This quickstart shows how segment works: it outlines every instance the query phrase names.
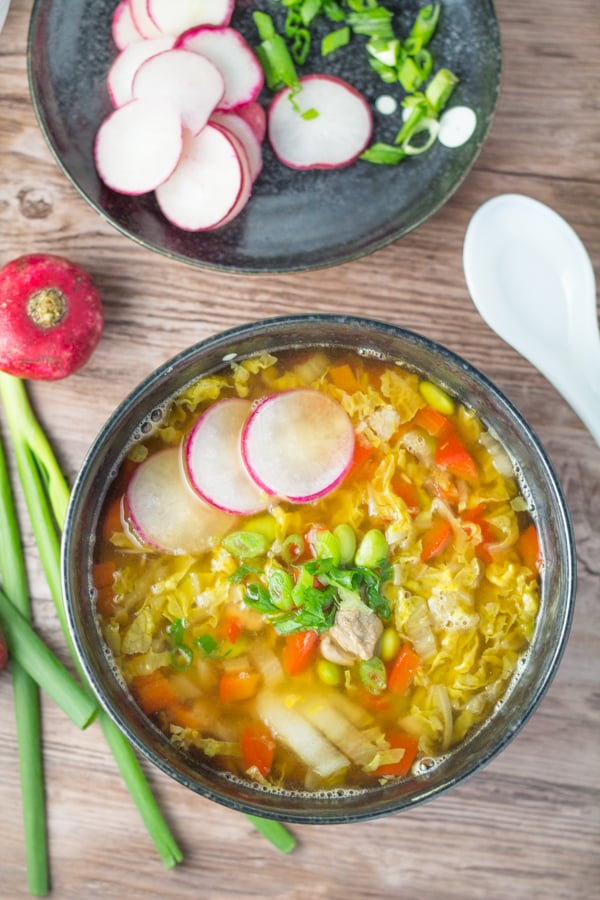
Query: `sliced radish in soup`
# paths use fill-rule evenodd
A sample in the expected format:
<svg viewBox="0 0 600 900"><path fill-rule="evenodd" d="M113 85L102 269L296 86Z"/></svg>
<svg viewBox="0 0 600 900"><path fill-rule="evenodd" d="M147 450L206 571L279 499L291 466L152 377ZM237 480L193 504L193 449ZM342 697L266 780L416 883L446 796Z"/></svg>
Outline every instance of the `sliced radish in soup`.
<svg viewBox="0 0 600 900"><path fill-rule="evenodd" d="M152 101L161 99L168 102L179 114L185 127L195 135L203 128L224 94L225 84L223 77L215 65L201 55L181 49L172 49L151 57L140 66L133 81L133 93L135 97Z"/></svg>
<svg viewBox="0 0 600 900"><path fill-rule="evenodd" d="M201 25L209 25L220 26L228 24L232 16L234 5L234 0L146 0L150 17L159 29L165 33L177 35L193 27Z"/></svg>
<svg viewBox="0 0 600 900"><path fill-rule="evenodd" d="M188 488L182 468L180 448L169 448L148 457L139 467L132 478L127 491L127 504L133 528L143 542L164 552L174 554L188 553L193 554L202 553L218 542L235 523L236 519L230 515L205 504Z"/></svg>
<svg viewBox="0 0 600 900"><path fill-rule="evenodd" d="M367 146L371 138L373 127L373 120L370 108L363 96L343 80L328 75L310 75L300 79L301 90L294 94L294 103L291 102L289 87L282 90L273 100L269 108L268 123L269 138L276 155L283 164L296 169L326 169L344 167L354 162Z"/></svg>
<svg viewBox="0 0 600 900"><path fill-rule="evenodd" d="M187 32L178 39L176 46L200 54L211 61L223 75L225 83L225 92L219 104L219 109L228 110L239 105L254 101L262 88L264 80L263 71L254 53L240 33L231 28L200 27Z"/></svg>
<svg viewBox="0 0 600 900"><path fill-rule="evenodd" d="M228 398L220 401L207 409L198 419L185 444L185 460L188 477L193 488L204 500L218 508L234 513L247 515L263 510L267 504L265 494L249 476L241 457L240 440L242 428L251 410L251 402L240 398Z"/></svg>
<svg viewBox="0 0 600 900"><path fill-rule="evenodd" d="M249 198L252 183L247 160L239 142L217 125L209 124L195 137L186 132L182 158L170 178L157 188L156 199L164 215L176 226L189 231L209 230L219 226L239 211Z"/></svg>
<svg viewBox="0 0 600 900"><path fill-rule="evenodd" d="M164 35L157 38L135 42L124 48L111 65L107 78L107 88L112 102L115 107L119 107L133 99L133 82L139 68L146 61L156 55L172 48L175 39L170 36Z"/></svg>
<svg viewBox="0 0 600 900"><path fill-rule="evenodd" d="M134 43L142 41L143 37L136 27L131 11L129 0L120 0L113 14L112 25L112 37L119 51Z"/></svg>
<svg viewBox="0 0 600 900"><path fill-rule="evenodd" d="M352 462L355 438L352 423L340 404L327 395L310 388L298 388L271 395L259 402L248 419L242 433L242 455L252 478L267 492L295 502L304 502L319 498L334 489L342 480Z"/></svg>
<svg viewBox="0 0 600 900"><path fill-rule="evenodd" d="M95 162L99 176L106 185L114 190L124 194L139 195L153 190L169 178L181 157L183 146L182 126L178 113L164 103L141 100L133 100L116 110L102 123L95 140Z"/></svg>

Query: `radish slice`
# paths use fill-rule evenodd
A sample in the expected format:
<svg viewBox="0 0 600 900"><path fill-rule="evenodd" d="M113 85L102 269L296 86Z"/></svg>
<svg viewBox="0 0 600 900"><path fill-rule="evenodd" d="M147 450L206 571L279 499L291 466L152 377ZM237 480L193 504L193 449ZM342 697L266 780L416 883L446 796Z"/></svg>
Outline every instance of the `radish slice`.
<svg viewBox="0 0 600 900"><path fill-rule="evenodd" d="M142 41L143 37L137 29L135 25L128 0L121 0L115 9L112 21L112 35L114 42L119 50L123 50L130 45Z"/></svg>
<svg viewBox="0 0 600 900"><path fill-rule="evenodd" d="M238 105L254 101L260 92L264 82L263 71L255 55L241 34L232 28L214 28L200 27L189 30L178 39L176 46L195 52L210 60L221 72L225 81L225 93L219 104L220 110L229 110Z"/></svg>
<svg viewBox="0 0 600 900"><path fill-rule="evenodd" d="M354 162L370 142L373 126L372 113L366 100L351 85L340 79L325 75L310 75L300 79L301 90L294 95L301 114L313 109L319 112L317 116L305 118L296 110L290 101L290 89L286 88L276 95L270 106L268 118L269 137L275 154L283 164L296 169L327 169L347 166Z"/></svg>
<svg viewBox="0 0 600 900"><path fill-rule="evenodd" d="M247 421L242 433L242 456L252 478L266 491L294 502L304 502L316 499L330 492L342 481L352 462L355 438L352 423L340 404L327 395L311 388L298 388L267 396L257 404Z"/></svg>
<svg viewBox="0 0 600 900"><path fill-rule="evenodd" d="M239 106L235 108L234 112L248 123L252 129L259 143L263 142L266 136L267 120L265 110L258 102L254 101Z"/></svg>
<svg viewBox="0 0 600 900"><path fill-rule="evenodd" d="M223 26L228 24L232 16L234 5L234 0L178 0L148 0L148 12L156 26L164 33L175 35L179 35L191 28L201 25Z"/></svg>
<svg viewBox="0 0 600 900"><path fill-rule="evenodd" d="M178 112L185 128L196 134L205 126L211 114L223 96L225 88L223 77L215 65L200 55L181 49L172 49L154 56L142 64L136 73L133 84L134 97L151 101L161 98L169 102Z"/></svg>
<svg viewBox="0 0 600 900"><path fill-rule="evenodd" d="M236 521L234 517L206 505L188 489L182 470L180 448L168 448L147 458L137 469L130 482L127 492L127 504L132 525L139 538L146 544L167 553L178 554L186 553L193 554L202 553L220 540Z"/></svg>
<svg viewBox="0 0 600 900"><path fill-rule="evenodd" d="M139 195L155 189L172 174L181 156L183 148L182 128L179 115L163 102L134 100L113 112L102 124L97 134L95 144L95 162L99 176L107 186L121 193L133 195Z"/></svg>
<svg viewBox="0 0 600 900"><path fill-rule="evenodd" d="M141 65L154 56L172 48L175 40L173 37L164 35L154 39L142 40L131 44L122 50L110 67L107 78L107 87L112 102L115 107L119 107L133 100L133 82L136 74Z"/></svg>
<svg viewBox="0 0 600 900"><path fill-rule="evenodd" d="M241 457L240 446L241 431L251 410L251 402L240 398L227 398L216 403L201 414L188 437L184 447L186 470L192 487L206 502L227 512L247 515L262 511L267 505L265 495L247 473Z"/></svg>
<svg viewBox="0 0 600 900"><path fill-rule="evenodd" d="M262 170L263 160L261 146L251 126L240 116L233 112L227 113L215 112L211 117L210 121L219 125L227 131L233 134L241 143L246 153L248 160L251 180L254 182Z"/></svg>
<svg viewBox="0 0 600 900"><path fill-rule="evenodd" d="M151 38L159 36L162 32L160 28L154 22L149 13L148 4L148 0L129 0L130 7L133 21L140 34L145 38Z"/></svg>
<svg viewBox="0 0 600 900"><path fill-rule="evenodd" d="M251 183L248 163L239 144L218 125L208 124L196 137L186 131L182 157L173 174L156 190L156 199L164 215L176 226L189 231L209 230L218 226L235 210L239 211L250 195Z"/></svg>

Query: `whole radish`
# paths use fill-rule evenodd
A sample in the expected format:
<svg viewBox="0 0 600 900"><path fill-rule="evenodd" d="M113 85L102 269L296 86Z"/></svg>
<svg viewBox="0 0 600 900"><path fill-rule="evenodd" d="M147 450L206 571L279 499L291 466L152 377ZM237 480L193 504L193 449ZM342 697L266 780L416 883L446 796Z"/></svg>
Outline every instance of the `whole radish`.
<svg viewBox="0 0 600 900"><path fill-rule="evenodd" d="M103 315L100 297L89 276L83 269L68 260L58 256L45 254L32 254L19 257L0 268L0 370L21 378L40 380L54 380L63 378L78 370L86 363L99 341L103 330Z"/></svg>

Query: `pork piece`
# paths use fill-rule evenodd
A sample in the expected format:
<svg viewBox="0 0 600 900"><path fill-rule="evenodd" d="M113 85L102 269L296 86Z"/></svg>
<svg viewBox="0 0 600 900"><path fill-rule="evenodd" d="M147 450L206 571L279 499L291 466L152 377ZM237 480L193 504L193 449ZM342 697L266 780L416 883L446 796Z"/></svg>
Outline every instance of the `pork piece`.
<svg viewBox="0 0 600 900"><path fill-rule="evenodd" d="M364 604L360 603L347 606L342 604L337 611L334 623L327 636L329 639L324 650L322 643L321 650L324 656L334 662L340 662L339 658L334 660L331 655L327 655L327 651L332 652L341 651L341 655L345 656L346 661L339 664L349 665L348 658L368 660L375 655L375 649L383 630L383 624L377 615Z"/></svg>
<svg viewBox="0 0 600 900"><path fill-rule="evenodd" d="M329 632L322 637L320 647L321 655L326 659L340 666L351 666L355 660L355 656L342 649L332 637Z"/></svg>

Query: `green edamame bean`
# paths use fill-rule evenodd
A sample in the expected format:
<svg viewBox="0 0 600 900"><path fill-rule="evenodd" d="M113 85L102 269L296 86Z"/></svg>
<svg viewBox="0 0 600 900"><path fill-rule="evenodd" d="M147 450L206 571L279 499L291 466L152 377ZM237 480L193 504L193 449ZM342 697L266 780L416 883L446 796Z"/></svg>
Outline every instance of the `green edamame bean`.
<svg viewBox="0 0 600 900"><path fill-rule="evenodd" d="M388 545L384 534L378 529L372 529L366 532L359 545L355 555L355 564L359 566L374 567L387 557L388 549Z"/></svg>

